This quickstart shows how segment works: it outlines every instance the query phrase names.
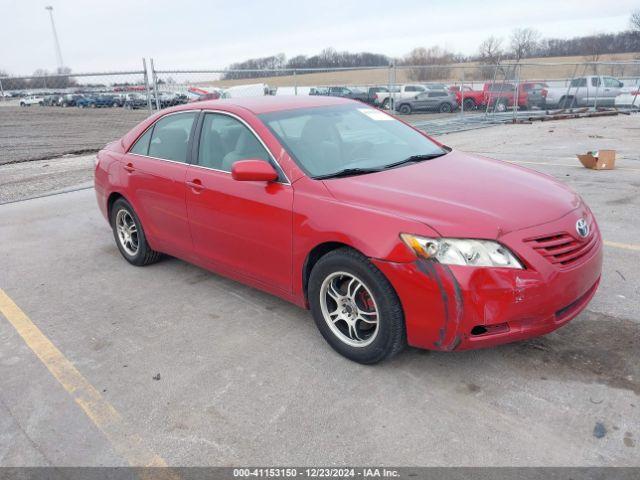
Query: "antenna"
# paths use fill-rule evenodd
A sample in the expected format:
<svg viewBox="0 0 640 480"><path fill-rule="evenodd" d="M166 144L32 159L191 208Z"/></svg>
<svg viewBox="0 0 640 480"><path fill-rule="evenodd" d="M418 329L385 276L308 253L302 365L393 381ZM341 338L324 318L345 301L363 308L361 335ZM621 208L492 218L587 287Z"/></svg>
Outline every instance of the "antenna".
<svg viewBox="0 0 640 480"><path fill-rule="evenodd" d="M62 73L64 66L60 47L55 25L53 17L53 6L46 6L45 9L49 11L50 19L53 32L54 40L54 45L57 59L58 67L59 72Z"/></svg>

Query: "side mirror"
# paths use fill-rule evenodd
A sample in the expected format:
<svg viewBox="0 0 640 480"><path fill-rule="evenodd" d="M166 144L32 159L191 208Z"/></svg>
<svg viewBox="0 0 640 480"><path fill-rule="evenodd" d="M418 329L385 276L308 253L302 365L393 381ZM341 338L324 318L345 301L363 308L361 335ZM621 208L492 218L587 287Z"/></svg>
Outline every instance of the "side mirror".
<svg viewBox="0 0 640 480"><path fill-rule="evenodd" d="M619 87L624 87L624 83L621 81L617 82L619 83Z"/></svg>
<svg viewBox="0 0 640 480"><path fill-rule="evenodd" d="M248 159L235 162L232 167L232 179L239 181L261 181L270 182L278 179L279 175L271 164L264 160L254 159Z"/></svg>

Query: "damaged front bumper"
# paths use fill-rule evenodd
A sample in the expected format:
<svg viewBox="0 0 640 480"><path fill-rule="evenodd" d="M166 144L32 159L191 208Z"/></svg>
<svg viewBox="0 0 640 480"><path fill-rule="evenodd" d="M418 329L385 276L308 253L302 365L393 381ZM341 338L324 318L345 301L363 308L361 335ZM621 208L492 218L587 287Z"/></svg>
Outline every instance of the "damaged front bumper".
<svg viewBox="0 0 640 480"><path fill-rule="evenodd" d="M574 262L565 265L552 262L528 244L528 239L540 234L540 226L505 236L500 239L525 262L526 268L521 270L462 266L450 266L422 259L407 263L393 262L373 259L374 264L387 276L398 294L404 311L408 343L416 347L435 350L461 350L487 347L547 334L570 321L585 308L597 290L602 268L602 244L597 226L593 220L589 251ZM559 224L575 221L571 218L559 220ZM566 226L550 225L555 232Z"/></svg>

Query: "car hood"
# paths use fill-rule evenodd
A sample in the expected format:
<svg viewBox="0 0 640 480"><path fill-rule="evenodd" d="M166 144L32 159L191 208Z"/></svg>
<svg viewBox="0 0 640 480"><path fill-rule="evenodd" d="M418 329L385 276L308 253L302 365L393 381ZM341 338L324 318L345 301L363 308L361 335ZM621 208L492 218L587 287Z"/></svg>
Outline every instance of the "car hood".
<svg viewBox="0 0 640 480"><path fill-rule="evenodd" d="M456 151L452 151L445 156L380 172L358 176L324 180L329 191L337 200L383 211L424 223L443 236L452 237L497 238L506 233L552 221L579 207L581 202L580 197L568 187L548 176L509 163Z"/></svg>

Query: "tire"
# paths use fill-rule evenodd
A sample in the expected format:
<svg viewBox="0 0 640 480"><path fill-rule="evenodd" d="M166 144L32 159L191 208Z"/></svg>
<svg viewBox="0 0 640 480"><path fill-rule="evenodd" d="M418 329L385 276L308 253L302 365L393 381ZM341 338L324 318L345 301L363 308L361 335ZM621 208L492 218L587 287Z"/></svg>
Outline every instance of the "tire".
<svg viewBox="0 0 640 480"><path fill-rule="evenodd" d="M403 311L397 294L387 279L366 257L349 248L341 248L332 251L320 258L313 268L309 279L308 294L312 314L317 327L322 335L333 349L350 360L364 364L373 364L392 357L401 351L406 344L406 337ZM349 302L347 283L351 288L355 301L345 304L332 300L337 297L340 302ZM375 330L364 318L373 320L375 315ZM350 317L353 327L342 317ZM361 285L351 283L355 278ZM337 293L346 295L336 297ZM333 316L338 317L332 321Z"/></svg>
<svg viewBox="0 0 640 480"><path fill-rule="evenodd" d="M559 107L562 108L574 108L578 105L577 104L575 97L571 96L567 97L562 97L559 103Z"/></svg>
<svg viewBox="0 0 640 480"><path fill-rule="evenodd" d="M438 111L441 113L449 113L452 111L452 107L451 104L445 102L445 103L440 104Z"/></svg>
<svg viewBox="0 0 640 480"><path fill-rule="evenodd" d="M494 110L495 112L499 112L501 113L506 111L507 109L507 103L503 100L498 100L494 105Z"/></svg>
<svg viewBox="0 0 640 480"><path fill-rule="evenodd" d="M472 110L477 108L477 106L474 100L470 98L468 98L464 100L463 105L465 110Z"/></svg>
<svg viewBox="0 0 640 480"><path fill-rule="evenodd" d="M398 111L402 114L407 115L412 113L412 109L410 105L406 104L402 104L401 106L400 104Z"/></svg>
<svg viewBox="0 0 640 480"><path fill-rule="evenodd" d="M26 105L24 102L20 102L20 106L23 107L27 106Z"/></svg>
<svg viewBox="0 0 640 480"><path fill-rule="evenodd" d="M140 221L130 204L125 200L121 198L114 202L110 212L110 221L115 241L118 248L123 257L131 264L137 266L145 266L157 262L160 258L162 254L151 249L148 244ZM130 241L128 244L126 240L120 236L120 229L118 225L124 224L135 227L135 240L132 232L129 237Z"/></svg>

